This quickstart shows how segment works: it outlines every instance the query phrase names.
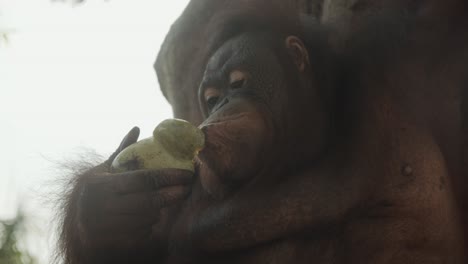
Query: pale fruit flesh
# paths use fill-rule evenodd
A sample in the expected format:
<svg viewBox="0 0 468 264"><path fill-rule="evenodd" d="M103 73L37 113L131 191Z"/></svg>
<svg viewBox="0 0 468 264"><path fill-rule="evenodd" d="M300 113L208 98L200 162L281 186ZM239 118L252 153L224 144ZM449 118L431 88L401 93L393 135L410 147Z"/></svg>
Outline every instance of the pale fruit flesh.
<svg viewBox="0 0 468 264"><path fill-rule="evenodd" d="M113 172L119 172L143 169L165 169L169 168L182 169L194 171L194 158L200 150L204 147L205 139L203 132L199 129L185 120L177 119L167 119L162 122L154 129L152 137L141 140L124 149L114 160L111 166Z"/></svg>

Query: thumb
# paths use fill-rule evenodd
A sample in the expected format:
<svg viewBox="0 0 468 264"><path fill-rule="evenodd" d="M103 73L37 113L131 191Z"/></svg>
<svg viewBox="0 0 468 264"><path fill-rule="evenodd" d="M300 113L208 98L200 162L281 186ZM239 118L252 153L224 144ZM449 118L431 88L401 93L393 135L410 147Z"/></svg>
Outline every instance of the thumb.
<svg viewBox="0 0 468 264"><path fill-rule="evenodd" d="M130 145L138 141L140 130L138 127L133 127L122 140L120 145L116 152L119 152L126 148Z"/></svg>
<svg viewBox="0 0 468 264"><path fill-rule="evenodd" d="M123 139L120 144L116 151L113 153L105 163L108 165L110 165L118 154L124 149L134 143L137 142L139 136L140 130L138 127L133 127L127 134Z"/></svg>

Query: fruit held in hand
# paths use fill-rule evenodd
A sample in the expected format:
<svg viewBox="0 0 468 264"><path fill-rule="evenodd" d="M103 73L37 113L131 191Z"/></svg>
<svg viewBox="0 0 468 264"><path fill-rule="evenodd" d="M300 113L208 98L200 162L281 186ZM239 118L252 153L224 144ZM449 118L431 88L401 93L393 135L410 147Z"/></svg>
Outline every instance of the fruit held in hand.
<svg viewBox="0 0 468 264"><path fill-rule="evenodd" d="M112 170L116 172L120 172L132 170L145 169L154 169L173 168L184 169L194 171L194 166L193 159L203 147L205 142L205 138L203 132L199 129L185 120L177 119L167 119L160 123L153 131L153 137L144 139L137 142L124 149L114 160L111 166Z"/></svg>

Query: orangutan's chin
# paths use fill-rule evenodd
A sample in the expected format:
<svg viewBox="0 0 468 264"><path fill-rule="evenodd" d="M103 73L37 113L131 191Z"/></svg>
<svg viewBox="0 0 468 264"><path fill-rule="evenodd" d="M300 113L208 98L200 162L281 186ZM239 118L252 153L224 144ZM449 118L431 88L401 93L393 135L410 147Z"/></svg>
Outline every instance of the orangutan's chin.
<svg viewBox="0 0 468 264"><path fill-rule="evenodd" d="M222 119L208 119L200 126L205 135L205 147L199 154L197 159L198 165L198 171L201 183L205 191L214 197L221 198L234 188L240 186L254 177L258 171L251 168L259 168L262 163L262 154L271 144L268 135L268 128L267 123L258 112L249 112L234 115L226 116Z"/></svg>

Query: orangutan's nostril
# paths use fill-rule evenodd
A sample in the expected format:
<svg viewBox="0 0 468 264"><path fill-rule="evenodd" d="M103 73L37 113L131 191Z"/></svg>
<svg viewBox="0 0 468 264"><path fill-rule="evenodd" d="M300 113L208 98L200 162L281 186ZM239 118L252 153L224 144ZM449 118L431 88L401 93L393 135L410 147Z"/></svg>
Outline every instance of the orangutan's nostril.
<svg viewBox="0 0 468 264"><path fill-rule="evenodd" d="M412 167L408 164L407 164L403 165L403 166L401 170L401 172L404 176L408 176L412 175L413 171Z"/></svg>

